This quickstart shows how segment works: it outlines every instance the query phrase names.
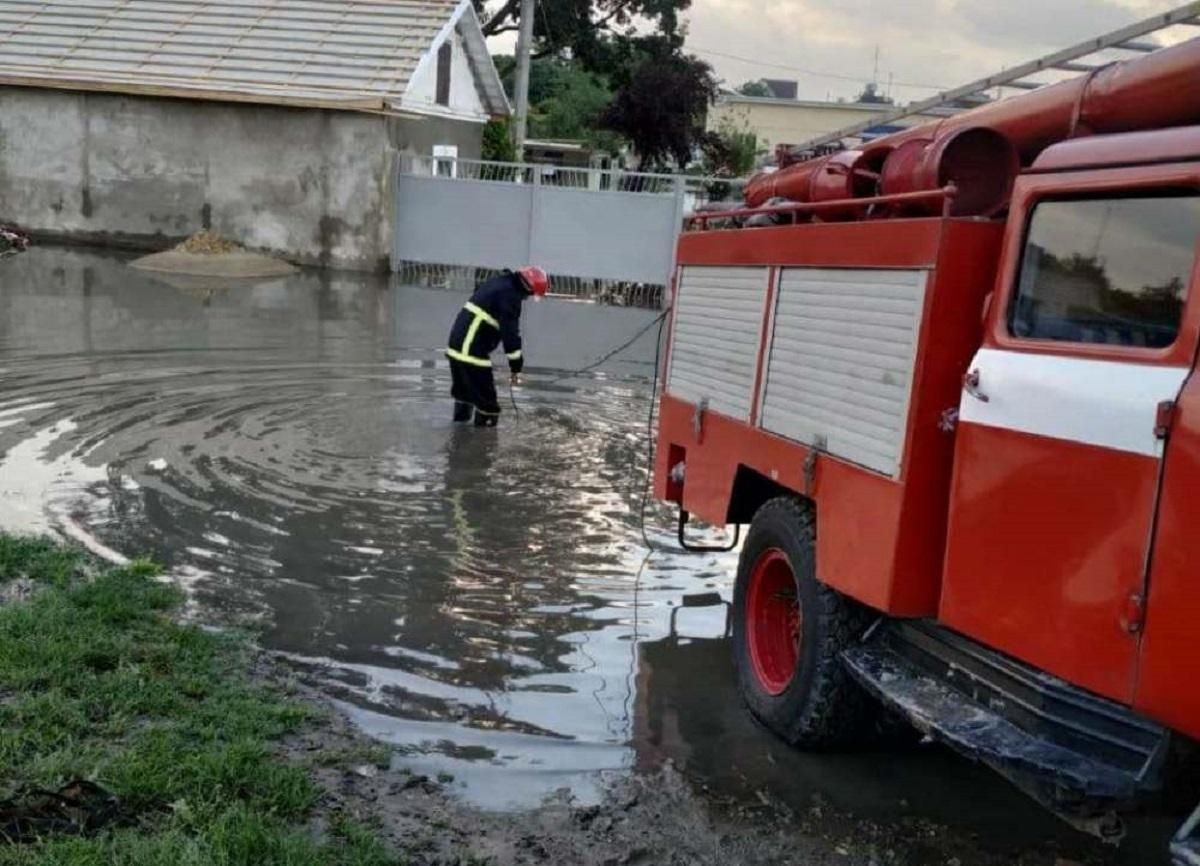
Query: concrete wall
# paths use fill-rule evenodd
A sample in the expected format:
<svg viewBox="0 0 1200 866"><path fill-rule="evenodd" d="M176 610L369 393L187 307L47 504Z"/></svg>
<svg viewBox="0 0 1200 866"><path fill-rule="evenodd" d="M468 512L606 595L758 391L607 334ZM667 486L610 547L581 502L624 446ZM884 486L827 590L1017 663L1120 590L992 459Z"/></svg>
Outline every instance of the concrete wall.
<svg viewBox="0 0 1200 866"><path fill-rule="evenodd" d="M42 235L150 249L161 248L206 227L248 246L276 253L298 262L357 269L385 268L390 252L394 152L438 138L478 153L482 125L450 120L395 120L359 113L21 88L0 88L0 217Z"/></svg>
<svg viewBox="0 0 1200 866"><path fill-rule="evenodd" d="M459 158L478 160L482 154L483 123L436 117L390 118L388 122L388 133L391 146L403 156L432 156L434 145L457 145Z"/></svg>

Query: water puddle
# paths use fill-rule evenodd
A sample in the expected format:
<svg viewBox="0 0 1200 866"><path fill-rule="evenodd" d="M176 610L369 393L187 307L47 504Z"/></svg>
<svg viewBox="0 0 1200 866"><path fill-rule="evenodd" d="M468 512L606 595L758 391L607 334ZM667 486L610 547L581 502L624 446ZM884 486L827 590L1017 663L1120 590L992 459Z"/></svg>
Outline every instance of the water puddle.
<svg viewBox="0 0 1200 866"><path fill-rule="evenodd" d="M715 592L729 599L734 556L646 555L639 526L654 342L651 334L589 378L549 384L562 371L581 367L652 320L651 312L551 301L527 309L525 325L531 370L496 432L457 428L450 422L449 377L439 352L461 294L393 285L373 276L301 274L227 291L184 291L94 252L42 248L0 264L0 527L62 532L111 556L149 556L167 565L203 619L255 621L266 645L327 691L366 731L397 746L406 764L453 776L464 795L490 808L524 807L564 788L583 801L595 796L599 777L673 761L705 784L751 796L764 788L806 810L823 802L876 821L918 815L1020 845L1062 835L1055 824L990 775L939 752L847 757L807 757L786 749L754 727L733 693L724 607L678 609L685 594ZM651 508L652 537L669 546L669 516Z"/></svg>

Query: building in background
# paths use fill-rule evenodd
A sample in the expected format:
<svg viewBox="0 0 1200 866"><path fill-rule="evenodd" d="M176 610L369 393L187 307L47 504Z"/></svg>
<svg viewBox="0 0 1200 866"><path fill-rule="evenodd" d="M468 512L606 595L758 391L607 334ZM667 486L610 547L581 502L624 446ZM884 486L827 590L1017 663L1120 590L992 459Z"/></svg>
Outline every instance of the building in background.
<svg viewBox="0 0 1200 866"><path fill-rule="evenodd" d="M796 100L798 97L798 82L785 80L771 79L762 79L762 83L769 89L773 97L779 99Z"/></svg>
<svg viewBox="0 0 1200 866"><path fill-rule="evenodd" d="M16 223L36 234L156 249L206 227L246 245L298 261L361 269L385 266L391 249L394 164L402 157L479 158L485 121L511 111L470 0L408 0L391 4L313 0L288 4L267 0L96 0L92 2L0 0L0 221Z"/></svg>
<svg viewBox="0 0 1200 866"><path fill-rule="evenodd" d="M890 103L836 102L808 101L789 98L745 96L728 92L722 94L709 112L707 127L712 131L728 128L753 132L758 137L760 147L770 159L777 146L798 144L819 136L880 116L896 107ZM868 130L863 138L875 138L925 121L927 117L919 116L890 124L881 124Z"/></svg>

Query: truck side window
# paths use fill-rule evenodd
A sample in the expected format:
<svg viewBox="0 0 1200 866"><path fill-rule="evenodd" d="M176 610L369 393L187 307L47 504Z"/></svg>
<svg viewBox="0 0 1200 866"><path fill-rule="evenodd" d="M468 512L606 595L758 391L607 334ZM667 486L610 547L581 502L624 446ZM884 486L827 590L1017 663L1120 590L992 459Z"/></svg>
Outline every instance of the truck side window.
<svg viewBox="0 0 1200 866"><path fill-rule="evenodd" d="M1200 195L1163 192L1139 197L1045 201L1035 206L1027 237L1017 290L1009 315L1009 329L1014 336L1035 339L1153 348L1169 347L1176 340L1192 275L1200 232Z"/></svg>

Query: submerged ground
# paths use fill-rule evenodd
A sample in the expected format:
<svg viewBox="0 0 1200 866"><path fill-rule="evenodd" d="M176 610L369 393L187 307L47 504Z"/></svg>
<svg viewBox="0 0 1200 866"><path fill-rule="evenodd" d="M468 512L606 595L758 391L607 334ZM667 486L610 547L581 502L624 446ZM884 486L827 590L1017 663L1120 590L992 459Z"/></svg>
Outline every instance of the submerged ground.
<svg viewBox="0 0 1200 866"><path fill-rule="evenodd" d="M232 289L172 282L128 268L122 259L86 251L43 248L0 262L0 530L63 534L106 556L152 556L186 592L189 616L201 622L253 624L262 645L366 733L393 748L395 765L446 783L462 807L520 815L551 797L558 806L532 813L557 825L549 839L589 841L594 818L618 835L628 809L614 816L611 786L674 765L663 822L714 813L751 832L830 840L821 851L856 862L988 862L1054 863L1059 856L1110 863L1156 863L1172 817L1141 821L1123 852L1104 852L1081 842L995 778L937 749L862 755L810 756L781 747L747 718L732 689L723 607L678 609L685 595L715 591L728 599L735 558L648 554L638 529L655 343L649 335L591 377L558 381L650 323L654 313L552 301L526 311L529 375L497 432L453 429L440 347L462 293L398 286L376 278L307 273ZM669 546L669 515L650 509L650 538ZM653 808L639 819L652 836Z"/></svg>

